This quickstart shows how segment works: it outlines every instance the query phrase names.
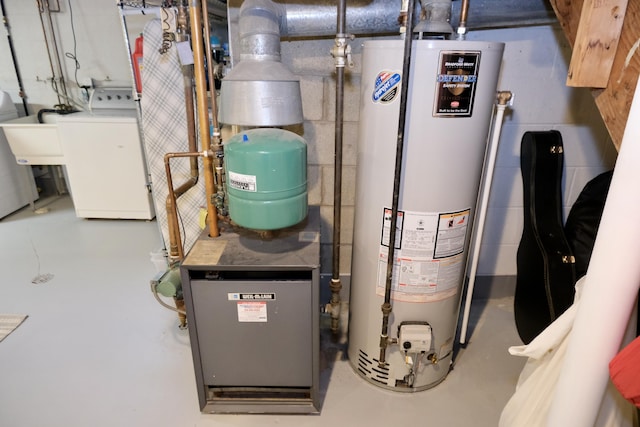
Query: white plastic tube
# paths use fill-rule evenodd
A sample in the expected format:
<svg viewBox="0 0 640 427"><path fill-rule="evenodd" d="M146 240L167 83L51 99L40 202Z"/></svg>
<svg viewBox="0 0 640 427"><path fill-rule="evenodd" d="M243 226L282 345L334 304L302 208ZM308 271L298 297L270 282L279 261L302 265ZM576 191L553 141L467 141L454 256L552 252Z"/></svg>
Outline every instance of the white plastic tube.
<svg viewBox="0 0 640 427"><path fill-rule="evenodd" d="M570 337L566 355L550 409L547 427L592 427L596 419L608 380L608 364L618 351L637 297L640 284L640 194L638 187L640 177L640 85L638 85L631 108L591 259L581 301Z"/></svg>
<svg viewBox="0 0 640 427"><path fill-rule="evenodd" d="M473 250L470 262L469 279L466 296L460 333L460 343L465 344L471 305L476 276L479 260L479 256L489 199L491 187L496 160L504 113L507 106L507 102L511 99L511 92L500 92L498 96L499 100L496 106L496 113L494 119L494 127L491 140L487 150L487 156L480 194L481 198L477 208L473 240ZM502 97L507 99L500 99Z"/></svg>

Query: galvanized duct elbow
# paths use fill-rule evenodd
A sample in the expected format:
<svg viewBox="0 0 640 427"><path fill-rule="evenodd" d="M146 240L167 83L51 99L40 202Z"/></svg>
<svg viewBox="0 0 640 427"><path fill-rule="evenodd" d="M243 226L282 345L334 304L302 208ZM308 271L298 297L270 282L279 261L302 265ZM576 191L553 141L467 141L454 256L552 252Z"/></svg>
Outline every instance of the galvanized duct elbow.
<svg viewBox="0 0 640 427"><path fill-rule="evenodd" d="M240 60L222 81L221 98L220 121L224 123L247 126L283 126L303 122L299 79L280 62L280 39L284 8L270 0L247 0L241 5L238 24L239 32Z"/></svg>
<svg viewBox="0 0 640 427"><path fill-rule="evenodd" d="M413 31L416 33L447 36L453 33L453 29L450 24L452 5L452 0L422 0L422 14L420 22L415 26Z"/></svg>

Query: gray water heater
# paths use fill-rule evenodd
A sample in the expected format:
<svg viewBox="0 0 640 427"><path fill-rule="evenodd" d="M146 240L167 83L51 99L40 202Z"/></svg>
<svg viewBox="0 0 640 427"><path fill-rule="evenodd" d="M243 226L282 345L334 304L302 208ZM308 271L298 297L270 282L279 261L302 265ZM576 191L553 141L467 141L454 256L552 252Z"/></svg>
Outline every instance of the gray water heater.
<svg viewBox="0 0 640 427"><path fill-rule="evenodd" d="M419 391L436 385L445 378L450 368L460 300L469 243L504 44L485 42L430 40L413 41L408 99L403 171L397 219L391 218L395 155L400 104L400 86L405 83L402 74L403 40L375 40L364 43L353 249L348 353L351 365L358 374L373 384L396 391ZM386 350L385 363L379 363L381 329L390 227L397 226L391 300L393 309L389 323L389 338L393 342Z"/></svg>

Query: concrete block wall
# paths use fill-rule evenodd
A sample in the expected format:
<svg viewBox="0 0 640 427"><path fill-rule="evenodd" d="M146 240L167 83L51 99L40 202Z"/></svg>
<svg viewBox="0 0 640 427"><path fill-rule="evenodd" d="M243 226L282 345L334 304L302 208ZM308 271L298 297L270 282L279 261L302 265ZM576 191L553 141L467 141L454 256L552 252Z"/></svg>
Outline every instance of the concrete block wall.
<svg viewBox="0 0 640 427"><path fill-rule="evenodd" d="M523 191L520 167L520 145L523 132L554 129L561 132L564 144L563 215L565 219L584 185L596 175L613 168L617 154L601 118L589 89L567 87L565 83L572 50L559 26L538 26L515 29L506 29L472 32L468 39L499 41L506 43L498 90L510 90L515 94L514 105L505 116L482 245L478 274L484 276L516 275L516 255L523 227Z"/></svg>
<svg viewBox="0 0 640 427"><path fill-rule="evenodd" d="M333 39L325 38L320 40L306 41L283 41L282 46L282 61L300 78L304 114L303 136L308 143L309 181L309 204L320 206L322 222L321 239L321 273L329 276L332 272L333 216L335 132L335 67L333 59L329 53L334 43ZM353 224L355 193L356 150L359 115L360 89L360 70L358 64L352 69L347 69L345 76L343 145L342 204L341 222L340 275L349 275L351 267L351 249L353 237ZM361 42L353 41L354 59L359 64Z"/></svg>

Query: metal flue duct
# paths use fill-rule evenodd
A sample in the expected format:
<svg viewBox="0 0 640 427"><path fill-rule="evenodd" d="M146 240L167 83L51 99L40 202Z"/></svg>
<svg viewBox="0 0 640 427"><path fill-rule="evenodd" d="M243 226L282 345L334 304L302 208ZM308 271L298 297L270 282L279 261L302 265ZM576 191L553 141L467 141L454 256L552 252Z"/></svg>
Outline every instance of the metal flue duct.
<svg viewBox="0 0 640 427"><path fill-rule="evenodd" d="M241 8L238 28L240 51L240 60L223 80L221 91L221 122L238 125L255 126L284 126L302 122L302 106L299 79L280 62L280 48L281 26L283 19L283 8L270 0L245 0Z"/></svg>
<svg viewBox="0 0 640 427"><path fill-rule="evenodd" d="M468 30L487 28L515 27L546 24L556 22L556 17L548 1L542 0L475 0L470 2L467 26ZM281 0L276 3L282 8L284 19L281 35L286 37L319 36L332 36L336 33L335 0ZM400 2L387 0L347 0L346 24L350 34L360 35L377 34L397 34L398 26L397 18ZM238 20L239 8L243 0L228 0L228 17L233 34L234 21ZM451 24L454 28L458 26L462 0L453 0L451 4ZM414 22L419 19L420 14L416 12Z"/></svg>

